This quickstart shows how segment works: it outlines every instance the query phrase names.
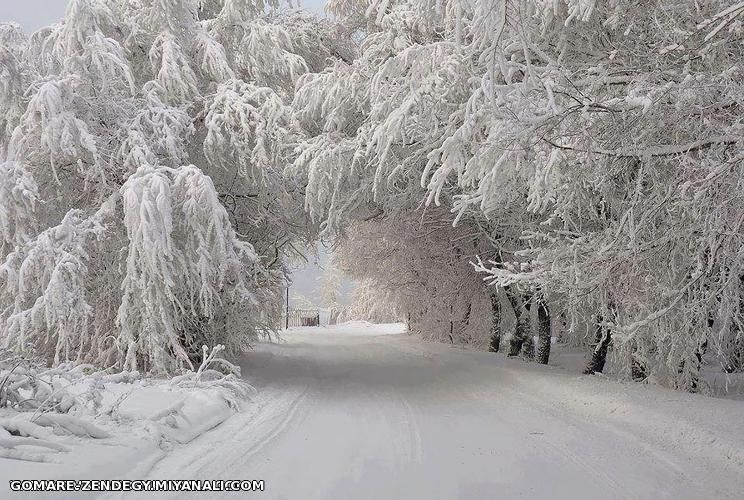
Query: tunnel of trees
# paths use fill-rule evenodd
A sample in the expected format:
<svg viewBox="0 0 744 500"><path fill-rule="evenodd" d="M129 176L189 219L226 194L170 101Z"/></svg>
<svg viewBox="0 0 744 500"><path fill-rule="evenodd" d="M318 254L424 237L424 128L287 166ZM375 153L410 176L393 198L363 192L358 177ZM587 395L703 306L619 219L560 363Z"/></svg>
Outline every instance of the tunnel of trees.
<svg viewBox="0 0 744 500"><path fill-rule="evenodd" d="M361 316L391 315L424 337L549 363L551 336L587 352L586 373L602 372L610 358L623 378L700 391L703 364L728 372L744 371L744 3L726 1L644 0L330 0L326 19L260 0L126 1L71 0L64 21L27 35L15 24L0 27L0 346L55 362L69 360L117 369L168 373L195 364L202 345L222 344L234 352L279 325L287 262L320 238L334 241L336 267L360 282L353 306Z"/></svg>

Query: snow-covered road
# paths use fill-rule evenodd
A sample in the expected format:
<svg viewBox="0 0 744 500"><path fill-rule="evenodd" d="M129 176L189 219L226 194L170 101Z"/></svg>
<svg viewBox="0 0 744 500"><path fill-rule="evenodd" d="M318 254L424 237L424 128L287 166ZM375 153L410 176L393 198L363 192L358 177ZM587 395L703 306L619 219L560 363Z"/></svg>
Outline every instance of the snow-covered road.
<svg viewBox="0 0 744 500"><path fill-rule="evenodd" d="M422 342L404 335L381 334L381 330L339 329L285 335L286 344L261 345L243 361L244 374L259 389L253 407L160 461L148 474L149 478L264 479L266 491L247 495L278 499L465 499L510 498L592 499L605 498L741 498L744 482L744 404L572 374L555 367L543 367L495 355Z"/></svg>

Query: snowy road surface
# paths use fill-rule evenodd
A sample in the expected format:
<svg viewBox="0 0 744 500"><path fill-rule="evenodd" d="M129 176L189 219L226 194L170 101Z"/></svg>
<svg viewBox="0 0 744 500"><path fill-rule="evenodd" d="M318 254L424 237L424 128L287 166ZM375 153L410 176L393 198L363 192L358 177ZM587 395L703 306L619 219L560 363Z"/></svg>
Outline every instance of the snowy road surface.
<svg viewBox="0 0 744 500"><path fill-rule="evenodd" d="M264 479L265 492L245 494L249 497L280 499L482 499L503 498L599 499L610 498L741 498L744 491L744 404L571 374L554 367L543 367L495 355L422 342L404 335L380 335L378 330L357 329L287 334L285 344L261 345L243 361L244 374L260 390L252 408L162 460L148 473L149 478Z"/></svg>

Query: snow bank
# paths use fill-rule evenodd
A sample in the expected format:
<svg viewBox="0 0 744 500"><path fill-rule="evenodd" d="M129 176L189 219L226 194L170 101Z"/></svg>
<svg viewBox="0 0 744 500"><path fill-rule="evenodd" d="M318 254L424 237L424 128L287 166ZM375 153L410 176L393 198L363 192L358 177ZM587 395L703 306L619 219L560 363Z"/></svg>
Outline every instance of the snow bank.
<svg viewBox="0 0 744 500"><path fill-rule="evenodd" d="M131 473L144 474L173 447L187 443L225 421L237 411L254 389L240 379L238 369L215 357L220 348L205 354L205 360L199 370L168 379L147 378L136 372L108 373L95 370L91 367L65 364L49 369L9 356L0 357L0 419L0 485L13 478L116 478ZM229 366L227 375L214 369L217 364Z"/></svg>
<svg viewBox="0 0 744 500"><path fill-rule="evenodd" d="M632 432L634 436L639 437L650 447L665 448L677 448L708 463L716 464L723 470L733 468L744 470L744 433L740 432L744 408L741 401L723 399L671 390L651 384L624 383L602 376L583 376L577 373L555 373L563 370L505 359L501 363L519 370L516 387L534 405L541 405L554 411L580 415L593 424L601 423L619 432Z"/></svg>

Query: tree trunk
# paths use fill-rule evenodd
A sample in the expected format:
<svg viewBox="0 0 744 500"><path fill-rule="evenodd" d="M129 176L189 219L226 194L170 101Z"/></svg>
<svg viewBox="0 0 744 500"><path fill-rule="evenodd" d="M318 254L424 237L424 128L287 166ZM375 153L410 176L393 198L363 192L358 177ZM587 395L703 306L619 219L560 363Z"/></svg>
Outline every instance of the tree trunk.
<svg viewBox="0 0 744 500"><path fill-rule="evenodd" d="M645 367L639 360L633 359L631 369L631 374L633 381L642 382L647 378Z"/></svg>
<svg viewBox="0 0 744 500"><path fill-rule="evenodd" d="M529 334L523 343L522 352L521 350L522 356L525 360L532 361L535 359L535 344L533 336Z"/></svg>
<svg viewBox="0 0 744 500"><path fill-rule="evenodd" d="M583 373L586 374L602 373L605 365L608 351L611 341L611 333L609 329L603 327L602 323L603 319L601 315L598 318L598 325L595 333L594 348L588 364Z"/></svg>
<svg viewBox="0 0 744 500"><path fill-rule="evenodd" d="M744 322L744 275L740 276L739 297L740 297L739 306L736 317L732 318L729 335L731 336L731 340L726 357L724 369L726 373L733 373L744 372L744 331L741 326Z"/></svg>
<svg viewBox="0 0 744 500"><path fill-rule="evenodd" d="M636 356L637 347L634 347L632 355L631 364L631 377L633 381L639 382L644 381L647 377L646 367L644 363Z"/></svg>
<svg viewBox="0 0 744 500"><path fill-rule="evenodd" d="M548 364L551 347L551 321L548 307L543 297L541 297L537 304L538 324L538 345L536 361L541 364Z"/></svg>
<svg viewBox="0 0 744 500"><path fill-rule="evenodd" d="M491 333L489 347L489 352L499 352L501 339L501 307L500 298L497 292L492 292L490 296L491 304Z"/></svg>
<svg viewBox="0 0 744 500"><path fill-rule="evenodd" d="M732 342L732 345L726 359L726 363L724 367L724 371L729 374L743 372L744 370L744 335L743 337L740 331Z"/></svg>
<svg viewBox="0 0 744 500"><path fill-rule="evenodd" d="M568 319L565 310L560 313L558 320L559 326L559 330L557 336L557 343L563 343L567 342L566 333L568 330Z"/></svg>
<svg viewBox="0 0 744 500"><path fill-rule="evenodd" d="M468 326L469 324L470 318L472 311L472 303L468 303L465 313L463 317L462 322L463 326Z"/></svg>
<svg viewBox="0 0 744 500"><path fill-rule="evenodd" d="M451 305L450 308L450 317L449 326L450 324L449 333L449 337L450 343L454 345L454 326L453 309L453 305Z"/></svg>
<svg viewBox="0 0 744 500"><path fill-rule="evenodd" d="M526 297L509 290L507 296L514 310L517 320L514 333L510 341L508 356L512 357L519 355L523 347L523 345L530 335L530 301L528 296Z"/></svg>
<svg viewBox="0 0 744 500"><path fill-rule="evenodd" d="M689 388L690 392L698 392L700 385L700 374L702 367L702 363L703 357L707 350L708 342L706 338L697 348L695 353L694 368L692 371L692 375Z"/></svg>

